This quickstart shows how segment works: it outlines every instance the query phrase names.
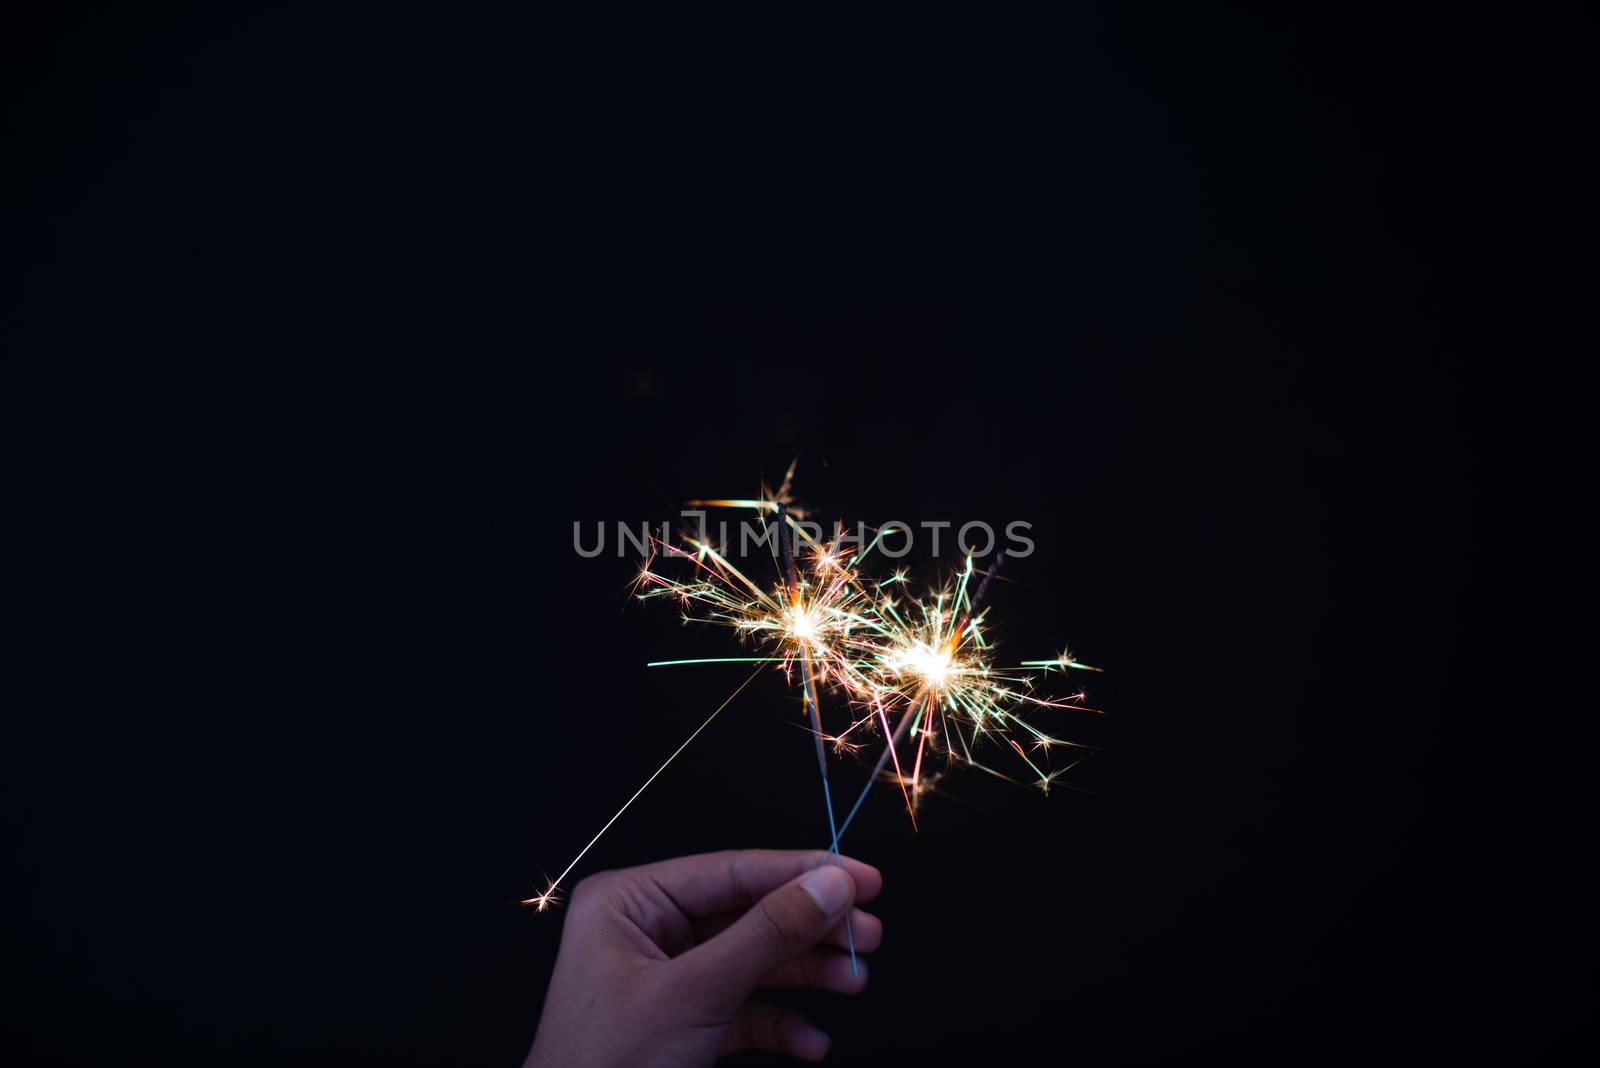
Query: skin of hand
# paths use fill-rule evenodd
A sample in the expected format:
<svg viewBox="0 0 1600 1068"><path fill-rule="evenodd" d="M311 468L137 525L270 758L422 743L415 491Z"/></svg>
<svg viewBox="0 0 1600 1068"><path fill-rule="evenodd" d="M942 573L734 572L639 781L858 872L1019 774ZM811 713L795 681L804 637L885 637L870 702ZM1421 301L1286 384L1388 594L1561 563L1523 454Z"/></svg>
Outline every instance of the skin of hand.
<svg viewBox="0 0 1600 1068"><path fill-rule="evenodd" d="M757 987L811 987L850 994L859 993L868 981L866 960L859 960L859 974L852 977L843 917L850 913L858 955L877 949L884 933L880 920L852 905L872 900L883 887L878 870L850 857L838 864L824 851L740 850L690 856L594 875L579 883L572 894L539 1028L524 1068L618 1068L622 1066L703 1067L722 1054L751 1049L781 1051L806 1060L821 1060L830 1048L830 1039L799 1013L748 998Z"/></svg>

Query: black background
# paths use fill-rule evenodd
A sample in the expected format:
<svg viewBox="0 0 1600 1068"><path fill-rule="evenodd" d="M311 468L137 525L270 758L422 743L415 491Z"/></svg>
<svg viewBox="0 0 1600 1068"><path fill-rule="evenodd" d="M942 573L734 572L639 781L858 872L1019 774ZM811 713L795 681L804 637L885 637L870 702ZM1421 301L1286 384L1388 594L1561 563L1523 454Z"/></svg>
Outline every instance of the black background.
<svg viewBox="0 0 1600 1068"><path fill-rule="evenodd" d="M1593 978L1578 920L1583 752L1570 725L1588 686L1556 684L1588 613L1577 460L1589 410L1575 170L1586 137L1576 26L1445 14L1114 5L1045 24L886 24L573 23L464 9L9 15L6 390L20 676L4 750L16 972L11 1047L25 1063L516 1063L530 1041L562 921L519 908L743 674L736 667L646 671L645 660L724 650L726 639L624 598L631 561L575 557L571 524L669 519L685 497L749 494L799 456L797 492L817 514L854 520L1031 521L1037 548L994 594L998 637L1019 658L1072 649L1105 669L1062 731L1105 748L1048 797L970 773L949 779L914 836L888 793L873 798L846 845L885 870L887 939L863 998L806 1001L844 1062L1174 1064L1216 1054L1244 1064L1489 1053L1525 1062L1565 1051ZM792 695L764 678L603 839L576 874L709 848L823 844L815 773ZM944 564L916 555L915 577L936 581ZM864 769L835 771L851 796Z"/></svg>

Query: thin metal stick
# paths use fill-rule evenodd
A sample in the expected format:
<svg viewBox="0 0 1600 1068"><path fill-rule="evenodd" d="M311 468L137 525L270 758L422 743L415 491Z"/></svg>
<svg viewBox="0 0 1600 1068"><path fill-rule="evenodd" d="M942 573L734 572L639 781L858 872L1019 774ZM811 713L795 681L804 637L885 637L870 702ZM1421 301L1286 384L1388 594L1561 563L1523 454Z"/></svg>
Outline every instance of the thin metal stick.
<svg viewBox="0 0 1600 1068"><path fill-rule="evenodd" d="M804 699L811 721L830 834L833 844L831 851L835 863L842 867L842 861L837 844L839 835L836 827L823 740L823 732L816 692L810 652L806 639L802 636L801 643ZM789 536L787 509L780 501L777 508L780 544L784 556L790 595L791 610L798 609L800 596L794 554L793 539ZM851 919L847 912L845 922L853 976L859 974Z"/></svg>
<svg viewBox="0 0 1600 1068"><path fill-rule="evenodd" d="M550 883L549 888L542 894L523 900L521 904L534 905L541 911L546 907L559 884L566 878L588 852L631 805L677 757L760 673L762 669L758 668L713 711L645 781L577 855L560 875Z"/></svg>

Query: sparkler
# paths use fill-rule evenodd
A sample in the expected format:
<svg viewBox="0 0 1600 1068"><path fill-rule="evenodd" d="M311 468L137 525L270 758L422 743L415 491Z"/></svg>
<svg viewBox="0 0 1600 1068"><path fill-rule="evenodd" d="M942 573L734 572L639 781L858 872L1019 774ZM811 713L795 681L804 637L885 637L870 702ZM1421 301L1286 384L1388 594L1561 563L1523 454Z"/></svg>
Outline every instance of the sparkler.
<svg viewBox="0 0 1600 1068"><path fill-rule="evenodd" d="M826 756L823 744L823 733L810 648L810 639L815 636L816 626L802 600L801 586L798 580L793 541L789 534L787 509L781 500L777 505L777 528L787 575L792 614L796 621L806 619L807 625L800 637L804 701L810 716L831 841L830 850L836 865L842 865L838 844L839 839L828 776ZM853 977L858 973L852 921L847 913L845 924Z"/></svg>
<svg viewBox="0 0 1600 1068"><path fill-rule="evenodd" d="M806 531L788 497L793 464L779 489L756 498L690 501L690 506L750 509L773 520L773 547L780 577L769 587L756 583L707 540L686 535L673 542L654 538L634 588L640 600L675 599L684 617L726 627L762 655L650 662L651 667L730 663L754 664L753 673L665 760L546 889L523 902L543 910L555 902L559 887L590 849L687 746L763 671L774 667L793 685L797 675L818 761L830 831L829 851L839 863L839 843L876 782L886 779L898 786L914 829L920 804L948 769L972 766L1013 783L1021 780L976 759L986 743L997 743L1020 758L1043 793L1094 750L1090 746L1058 737L1033 723L1034 714L1099 711L1083 705L1083 692L1053 699L1040 693L1040 682L1067 669L1099 671L1063 651L1053 658L1000 665L986 633L988 594L1004 554L979 573L969 552L951 582L920 598L910 597L904 569L876 581L862 567L892 527L878 532L863 547L840 532L826 541ZM879 734L884 745L864 786L842 822L835 822L824 743L842 755L856 752ZM835 695L851 721L831 738L824 730L819 691ZM1052 767L1051 752L1059 746L1075 754L1064 767ZM907 775L899 751L908 738L916 740ZM933 772L932 764L942 758L945 770ZM975 590L970 589L974 573L983 575Z"/></svg>

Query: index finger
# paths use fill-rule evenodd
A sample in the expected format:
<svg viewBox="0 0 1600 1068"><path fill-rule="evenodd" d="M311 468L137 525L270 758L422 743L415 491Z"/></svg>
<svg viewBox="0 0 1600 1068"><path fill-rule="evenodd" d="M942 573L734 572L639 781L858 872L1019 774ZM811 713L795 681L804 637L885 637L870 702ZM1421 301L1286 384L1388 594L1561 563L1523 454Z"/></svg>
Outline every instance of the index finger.
<svg viewBox="0 0 1600 1068"><path fill-rule="evenodd" d="M687 915L696 917L749 908L771 891L807 871L835 861L827 850L729 850L675 858L631 869L628 874L651 880ZM875 867L849 857L841 857L842 865L856 886L856 903L871 901L882 889L882 875Z"/></svg>

